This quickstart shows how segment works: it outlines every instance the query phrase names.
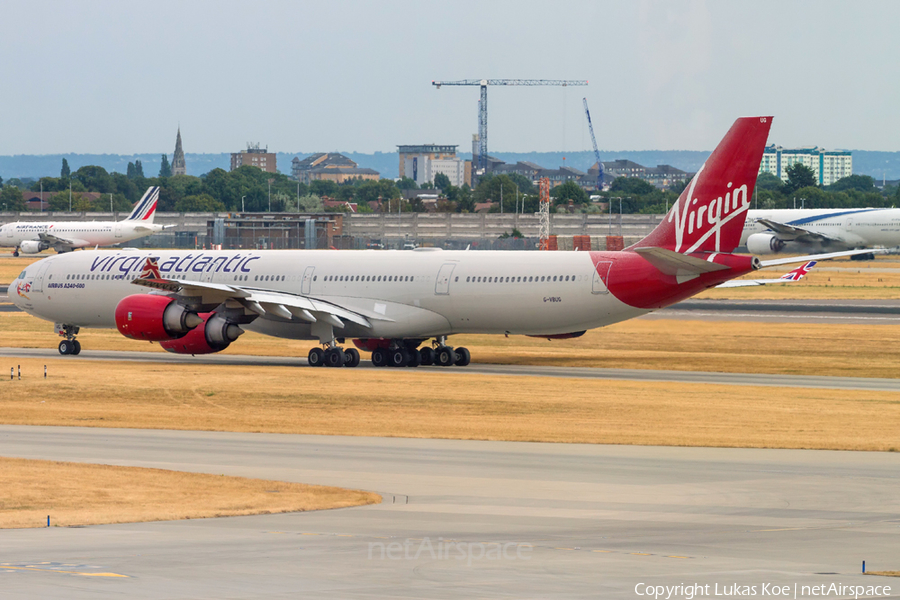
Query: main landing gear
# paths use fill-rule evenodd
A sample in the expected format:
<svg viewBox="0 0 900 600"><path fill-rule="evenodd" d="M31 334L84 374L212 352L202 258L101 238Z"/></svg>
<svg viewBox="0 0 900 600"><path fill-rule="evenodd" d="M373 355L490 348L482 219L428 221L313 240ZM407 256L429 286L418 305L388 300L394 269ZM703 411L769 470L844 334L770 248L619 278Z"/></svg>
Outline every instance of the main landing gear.
<svg viewBox="0 0 900 600"><path fill-rule="evenodd" d="M446 338L442 336L435 341L434 347L426 347L418 349L414 346L404 345L402 341L392 343L387 347L379 347L372 350L371 358L373 366L380 367L412 367L436 365L445 367L454 366L466 366L470 363L471 357L470 353L465 347L453 348L446 345Z"/></svg>
<svg viewBox="0 0 900 600"><path fill-rule="evenodd" d="M61 355L78 355L81 350L81 345L75 338L79 331L78 327L70 325L62 325L58 327L59 336L60 335L66 338L60 342L58 348Z"/></svg>
<svg viewBox="0 0 900 600"><path fill-rule="evenodd" d="M360 353L354 348L349 348L345 350L336 345L330 344L325 349L318 347L311 349L308 355L308 365L314 367L324 366L333 367L355 367L359 365L360 361Z"/></svg>

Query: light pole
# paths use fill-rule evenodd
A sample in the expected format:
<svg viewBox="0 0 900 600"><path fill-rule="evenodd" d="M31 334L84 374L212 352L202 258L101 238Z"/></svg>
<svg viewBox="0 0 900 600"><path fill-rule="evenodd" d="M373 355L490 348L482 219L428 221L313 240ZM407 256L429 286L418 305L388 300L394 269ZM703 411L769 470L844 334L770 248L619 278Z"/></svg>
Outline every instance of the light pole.
<svg viewBox="0 0 900 600"><path fill-rule="evenodd" d="M268 212L271 212L271 184L273 181L273 179L268 179Z"/></svg>
<svg viewBox="0 0 900 600"><path fill-rule="evenodd" d="M69 178L69 212L73 211L72 210L72 194L71 179L71 175Z"/></svg>
<svg viewBox="0 0 900 600"><path fill-rule="evenodd" d="M245 212L245 207L244 200L246 197L247 196L242 196L241 200L242 202L242 213Z"/></svg>

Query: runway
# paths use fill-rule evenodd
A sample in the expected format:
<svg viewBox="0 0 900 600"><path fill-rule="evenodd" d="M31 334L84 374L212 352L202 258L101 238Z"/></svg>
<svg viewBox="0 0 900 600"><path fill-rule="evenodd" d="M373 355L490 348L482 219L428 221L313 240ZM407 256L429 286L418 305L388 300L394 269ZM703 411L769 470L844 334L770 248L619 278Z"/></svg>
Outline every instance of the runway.
<svg viewBox="0 0 900 600"><path fill-rule="evenodd" d="M752 386L809 388L900 392L900 379L841 377L814 375L789 375L730 373L691 371L624 369L519 365L497 365L473 363L466 367L417 367L414 372L473 374L490 375L552 377L570 379L596 379ZM0 357L58 360L126 361L148 363L211 365L269 366L298 368L307 366L306 358L219 354L192 356L158 352L106 351L83 350L77 357L63 357L54 349L0 348ZM367 360L363 360L356 369L377 369ZM396 373L411 372L413 369L401 369Z"/></svg>
<svg viewBox="0 0 900 600"><path fill-rule="evenodd" d="M900 454L880 453L640 447L73 428L0 426L0 455L150 467L317 483L374 490L384 494L384 504L356 509L192 521L4 531L0 555L0 584L4 598L164 598L199 597L232 598L449 598L472 597L545 598L634 598L637 584L782 585L889 585L897 580L859 575L862 559L873 569L897 569L897 540L900 533ZM453 547L446 556L437 548Z"/></svg>

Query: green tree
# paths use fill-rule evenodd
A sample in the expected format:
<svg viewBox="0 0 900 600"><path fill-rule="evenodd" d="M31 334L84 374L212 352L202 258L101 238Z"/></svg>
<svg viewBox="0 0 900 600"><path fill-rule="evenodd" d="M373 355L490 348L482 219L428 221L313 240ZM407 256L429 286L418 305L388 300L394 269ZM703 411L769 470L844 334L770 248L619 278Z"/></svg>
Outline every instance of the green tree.
<svg viewBox="0 0 900 600"><path fill-rule="evenodd" d="M768 172L763 172L758 175L756 185L756 189L761 190L767 190L778 191L783 187L783 183L780 178Z"/></svg>
<svg viewBox="0 0 900 600"><path fill-rule="evenodd" d="M508 176L518 188L521 194L531 194L535 192L535 187L532 181L519 173L509 173Z"/></svg>
<svg viewBox="0 0 900 600"><path fill-rule="evenodd" d="M60 178L63 179L68 179L70 175L70 168L66 158L62 158L62 162Z"/></svg>
<svg viewBox="0 0 900 600"><path fill-rule="evenodd" d="M783 188L783 193L786 195L792 194L802 188L816 186L817 184L814 172L808 167L800 163L795 163L786 169L788 179Z"/></svg>
<svg viewBox="0 0 900 600"><path fill-rule="evenodd" d="M550 195L558 202L567 204L570 199L576 204L582 204L588 201L588 195L578 184L571 180L557 186L551 190Z"/></svg>
<svg viewBox="0 0 900 600"><path fill-rule="evenodd" d="M441 173L437 173L434 177L433 184L434 182L434 187L443 191L449 188L451 184L449 177L445 174Z"/></svg>
<svg viewBox="0 0 900 600"><path fill-rule="evenodd" d="M159 178L167 178L172 175L171 168L167 158L167 154L161 154L161 165L159 173Z"/></svg>
<svg viewBox="0 0 900 600"><path fill-rule="evenodd" d="M652 193L655 188L649 183L641 179L632 177L617 177L610 186L609 191L612 192L636 195L644 195Z"/></svg>
<svg viewBox="0 0 900 600"><path fill-rule="evenodd" d="M412 179L404 176L397 181L396 187L401 190L414 189L418 189L417 183Z"/></svg>
<svg viewBox="0 0 900 600"><path fill-rule="evenodd" d="M330 198L335 198L338 194L338 185L336 182L328 180L316 180L309 183L309 190L311 194L319 196L326 196Z"/></svg>
<svg viewBox="0 0 900 600"><path fill-rule="evenodd" d="M358 202L365 203L379 201L389 201L400 197L400 191L394 184L393 180L384 179L377 181L367 181L359 186L356 197Z"/></svg>
<svg viewBox="0 0 900 600"><path fill-rule="evenodd" d="M18 187L8 185L3 187L1 192L0 190L0 204L2 204L5 211L11 211L18 212L25 211L27 207L22 192Z"/></svg>
<svg viewBox="0 0 900 600"><path fill-rule="evenodd" d="M828 191L839 191L854 190L862 192L872 192L876 190L875 185L875 180L871 176L865 175L851 175L838 180L828 187Z"/></svg>
<svg viewBox="0 0 900 600"><path fill-rule="evenodd" d="M176 201L175 206L175 211L180 212L221 212L226 210L225 205L220 201L205 193L187 196Z"/></svg>
<svg viewBox="0 0 900 600"><path fill-rule="evenodd" d="M500 202L502 197L503 207L503 212L515 212L517 192L521 201L521 195L518 187L509 176L503 174L482 177L474 191L474 203L487 202Z"/></svg>
<svg viewBox="0 0 900 600"><path fill-rule="evenodd" d="M112 191L112 180L107 172L104 168L97 166L83 166L74 173L73 177L82 182L87 191L92 191L104 193L108 193Z"/></svg>

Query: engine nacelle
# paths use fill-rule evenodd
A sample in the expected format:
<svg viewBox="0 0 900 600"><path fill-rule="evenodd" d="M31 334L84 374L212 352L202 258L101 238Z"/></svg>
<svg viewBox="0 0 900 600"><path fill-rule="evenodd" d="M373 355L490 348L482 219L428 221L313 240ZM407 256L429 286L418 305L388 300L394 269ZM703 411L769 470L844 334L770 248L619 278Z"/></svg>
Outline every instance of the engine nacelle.
<svg viewBox="0 0 900 600"><path fill-rule="evenodd" d="M36 254L41 252L50 246L40 241L28 240L19 242L19 251L25 254Z"/></svg>
<svg viewBox="0 0 900 600"><path fill-rule="evenodd" d="M199 316L204 319L203 324L195 328L182 337L174 340L161 341L159 345L169 352L181 354L206 354L218 352L224 350L244 332L238 325L215 313L206 313Z"/></svg>
<svg viewBox="0 0 900 600"><path fill-rule="evenodd" d="M775 254L782 251L785 246L785 242L774 235L767 233L757 233L749 236L747 240L747 249L750 254L759 255Z"/></svg>
<svg viewBox="0 0 900 600"><path fill-rule="evenodd" d="M196 313L191 311L171 298L165 296L146 294L137 294L122 299L118 304L115 311L116 326L122 335L133 339L159 342L180 338L202 323L203 319Z"/></svg>

